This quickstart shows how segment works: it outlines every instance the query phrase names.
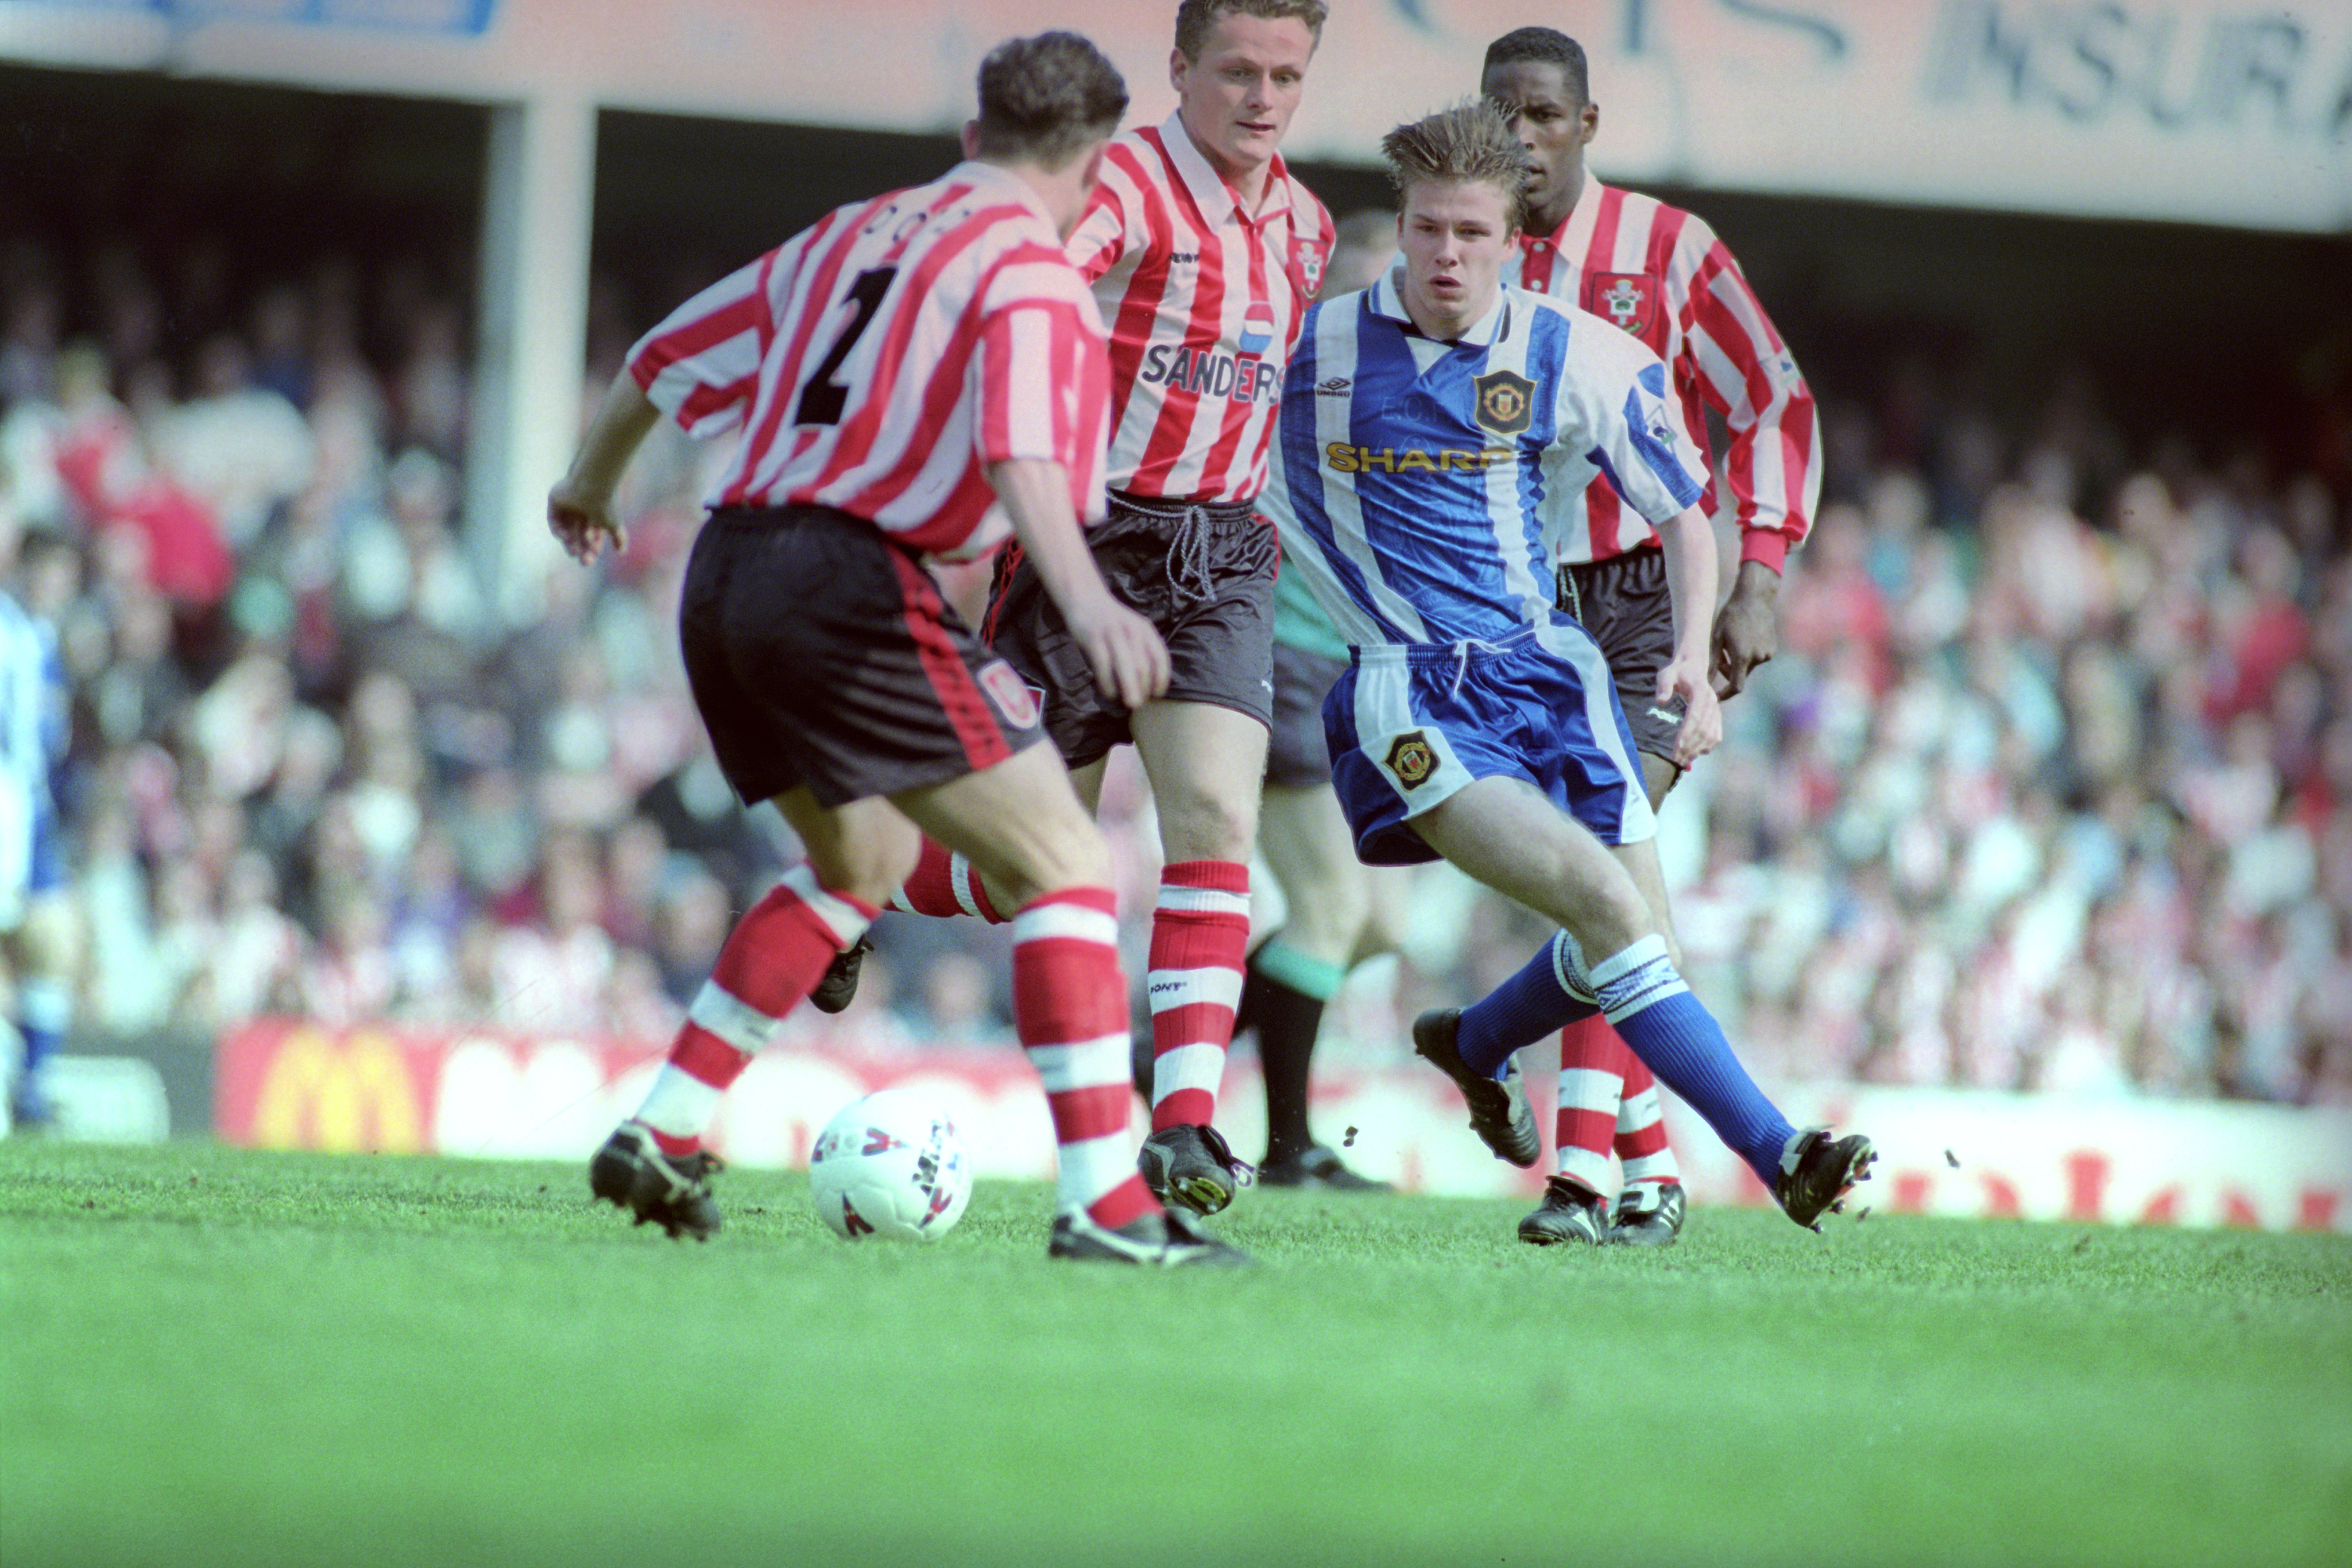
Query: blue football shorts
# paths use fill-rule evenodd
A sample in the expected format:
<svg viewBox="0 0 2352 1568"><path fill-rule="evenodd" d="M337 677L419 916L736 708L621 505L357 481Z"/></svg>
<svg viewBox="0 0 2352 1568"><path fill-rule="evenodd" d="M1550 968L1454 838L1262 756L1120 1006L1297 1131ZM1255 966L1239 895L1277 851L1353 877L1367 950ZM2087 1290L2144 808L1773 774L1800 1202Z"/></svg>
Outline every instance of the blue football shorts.
<svg viewBox="0 0 2352 1568"><path fill-rule="evenodd" d="M1336 792L1355 835L1360 860L1370 864L1411 864L1438 859L1412 825L1412 821L1477 779L1522 778L1609 845L1640 842L1654 835L1656 822L1643 788L1635 746L1606 662L1590 636L1573 624L1549 624L1501 643L1417 644L1360 647L1325 702L1324 719Z"/></svg>

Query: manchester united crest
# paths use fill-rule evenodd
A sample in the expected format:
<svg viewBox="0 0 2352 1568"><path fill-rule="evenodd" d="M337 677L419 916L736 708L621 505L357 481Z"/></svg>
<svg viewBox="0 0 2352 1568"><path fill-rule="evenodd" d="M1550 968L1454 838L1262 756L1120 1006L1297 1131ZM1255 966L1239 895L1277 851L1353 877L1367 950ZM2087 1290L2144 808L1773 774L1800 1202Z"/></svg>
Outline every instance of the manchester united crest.
<svg viewBox="0 0 2352 1568"><path fill-rule="evenodd" d="M1475 415L1478 425L1497 435L1509 436L1526 432L1532 423L1535 385L1530 380L1506 370L1475 378L1474 384L1476 398Z"/></svg>
<svg viewBox="0 0 2352 1568"><path fill-rule="evenodd" d="M1417 730L1398 736L1393 739L1386 756L1386 766L1408 791L1426 782L1438 768L1440 760L1423 731Z"/></svg>
<svg viewBox="0 0 2352 1568"><path fill-rule="evenodd" d="M1645 274L1594 273L1588 276L1586 309L1607 319L1621 329L1638 337L1645 336L1654 325L1658 290L1656 278Z"/></svg>

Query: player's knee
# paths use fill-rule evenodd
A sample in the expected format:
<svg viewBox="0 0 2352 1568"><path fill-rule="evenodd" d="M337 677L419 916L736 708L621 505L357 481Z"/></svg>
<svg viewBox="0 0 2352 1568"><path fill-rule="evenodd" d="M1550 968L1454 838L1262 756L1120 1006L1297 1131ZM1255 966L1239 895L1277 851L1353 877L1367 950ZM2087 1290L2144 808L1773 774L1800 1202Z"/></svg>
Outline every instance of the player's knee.
<svg viewBox="0 0 2352 1568"><path fill-rule="evenodd" d="M1353 954L1370 919L1370 895L1359 880L1343 874L1324 884L1303 886L1294 894L1286 887L1289 911L1285 927L1318 950L1344 956Z"/></svg>
<svg viewBox="0 0 2352 1568"><path fill-rule="evenodd" d="M1167 859L1171 862L1208 860L1246 862L1251 852L1257 827L1257 802L1253 793L1234 795L1210 789L1177 791L1158 798L1161 838Z"/></svg>
<svg viewBox="0 0 2352 1568"><path fill-rule="evenodd" d="M999 907L1021 908L1042 895L1079 887L1108 887L1113 883L1113 865L1108 842L1093 822L1078 819L1066 824L1055 824L1051 830L1027 836L999 866L986 871L992 890L1006 894Z"/></svg>
<svg viewBox="0 0 2352 1568"><path fill-rule="evenodd" d="M906 833L888 833L826 845L808 844L810 864L820 883L831 892L850 895L877 907L884 906L915 870L920 849L920 838L910 831Z"/></svg>
<svg viewBox="0 0 2352 1568"><path fill-rule="evenodd" d="M1660 933L1660 924L1633 879L1610 864L1598 876L1580 880L1568 872L1570 894L1565 903L1563 923L1595 961L1620 951L1636 941Z"/></svg>

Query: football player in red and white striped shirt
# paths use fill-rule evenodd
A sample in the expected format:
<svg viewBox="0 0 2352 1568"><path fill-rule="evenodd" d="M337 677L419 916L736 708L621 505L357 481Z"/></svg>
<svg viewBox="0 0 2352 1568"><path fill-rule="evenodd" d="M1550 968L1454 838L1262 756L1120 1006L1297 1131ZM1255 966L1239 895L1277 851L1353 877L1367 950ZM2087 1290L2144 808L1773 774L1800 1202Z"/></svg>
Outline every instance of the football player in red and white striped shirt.
<svg viewBox="0 0 2352 1568"><path fill-rule="evenodd" d="M1583 156L1600 124L1581 46L1555 29L1530 26L1495 39L1485 55L1481 90L1508 113L1535 168L1528 220L1506 281L1568 299L1637 336L1664 361L1690 436L1707 452L1709 408L1725 418L1730 437L1724 463L1742 541L1740 567L1713 629L1715 682L1719 695L1734 695L1777 648L1776 593L1786 553L1804 538L1821 489L1819 425L1810 389L1729 252L1700 218L1647 196L1603 184L1588 174ZM1685 1204L1651 1073L1597 1016L1563 1035L1556 1141L1559 1172L1519 1232L1528 1241L1672 1242L1679 1232ZM1680 776L1675 758L1681 703L1661 699L1657 674L1672 655L1673 624L1657 533L1602 481L1566 502L1550 525L1560 566L1559 603L1592 633L1609 660L1643 759L1646 790L1654 808ZM1673 943L1664 883L1652 855L1643 888ZM1612 1224L1601 1200L1612 1143L1625 1176Z"/></svg>
<svg viewBox="0 0 2352 1568"><path fill-rule="evenodd" d="M1114 595L1150 618L1168 641L1172 672L1165 695L1133 711L1104 698L1087 676L1066 625L1026 555L1007 559L993 586L987 629L992 643L1045 695L1045 726L1092 802L1108 751L1131 740L1154 792L1165 859L1149 954L1153 1111L1141 1167L1156 1193L1203 1214L1222 1210L1248 1173L1212 1125L1248 946L1248 872L1272 711L1272 596L1277 550L1273 533L1255 515L1282 376L1336 235L1328 212L1284 164L1276 148L1298 104L1327 9L1322 0L1181 0L1170 69L1180 107L1164 123L1118 137L1067 253L1093 286L1111 336L1110 515L1087 538ZM986 913L1003 903L949 857L931 850L902 901L922 914Z"/></svg>
<svg viewBox="0 0 2352 1568"><path fill-rule="evenodd" d="M1098 313L1060 246L1083 208L1128 98L1117 70L1081 37L1052 33L1000 46L979 70L980 117L964 131L966 161L932 183L847 206L681 306L633 349L550 504L551 527L583 563L623 540L612 497L631 454L665 413L696 435L739 438L688 565L681 594L680 639L696 702L728 779L745 802L772 800L808 852L732 930L643 1105L591 1162L591 1191L676 1235L705 1239L719 1226L703 1139L723 1092L910 872L924 833L963 851L996 879L1013 915L1013 999L1017 1031L1044 1081L1059 1145L1060 1188L1051 1256L1157 1264L1240 1260L1240 1254L1164 1213L1137 1173L1128 1126L1128 1014L1107 847L1044 737L1029 692L941 601L924 558L986 549L1009 523L1070 626L1078 658L1108 699L1139 706L1166 688L1167 650L1149 622L1113 601L1086 549L1080 519L1099 514L1108 379Z"/></svg>

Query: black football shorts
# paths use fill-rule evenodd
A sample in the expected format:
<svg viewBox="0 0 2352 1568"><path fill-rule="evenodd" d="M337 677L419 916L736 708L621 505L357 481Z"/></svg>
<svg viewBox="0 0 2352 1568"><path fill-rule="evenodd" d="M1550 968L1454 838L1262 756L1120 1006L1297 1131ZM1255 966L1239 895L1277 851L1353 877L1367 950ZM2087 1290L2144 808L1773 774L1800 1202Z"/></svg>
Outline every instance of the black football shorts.
<svg viewBox="0 0 2352 1568"><path fill-rule="evenodd" d="M1130 497L1113 492L1108 517L1087 532L1091 552L1110 591L1120 601L1150 620L1168 644L1172 670L1166 698L1229 707L1270 726L1273 708L1273 594L1277 550L1274 530L1244 505L1197 506ZM1083 767L1132 738L1128 710L1117 697L1101 695L1088 662L1024 555L1010 550L999 561L985 626L991 644L1045 693L1045 728L1071 767Z"/></svg>
<svg viewBox="0 0 2352 1568"><path fill-rule="evenodd" d="M1601 561L1561 566L1558 573L1559 608L1581 624L1606 657L1618 695L1639 751L1672 762L1683 719L1684 699L1677 695L1662 705L1656 698L1657 679L1674 655L1674 615L1662 548L1643 547Z"/></svg>
<svg viewBox="0 0 2352 1568"><path fill-rule="evenodd" d="M1304 789L1330 784L1333 776L1322 712L1325 697L1349 665L1345 659L1334 659L1277 641L1273 651L1275 698L1265 780L1272 787Z"/></svg>
<svg viewBox="0 0 2352 1568"><path fill-rule="evenodd" d="M1043 737L1034 695L1005 662L990 652L944 601L919 558L864 519L824 507L714 511L694 545L680 595L680 638L690 686L724 775L746 804L804 785L827 808L944 781L997 764Z"/></svg>

